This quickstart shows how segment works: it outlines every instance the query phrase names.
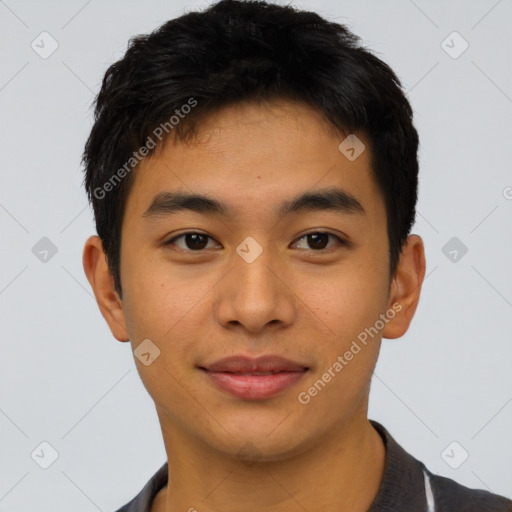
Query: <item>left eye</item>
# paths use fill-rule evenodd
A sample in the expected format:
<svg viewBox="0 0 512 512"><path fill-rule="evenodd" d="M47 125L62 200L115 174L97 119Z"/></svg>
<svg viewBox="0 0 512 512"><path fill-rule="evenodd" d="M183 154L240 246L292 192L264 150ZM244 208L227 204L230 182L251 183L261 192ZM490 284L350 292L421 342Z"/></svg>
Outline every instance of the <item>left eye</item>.
<svg viewBox="0 0 512 512"><path fill-rule="evenodd" d="M325 232L316 232L310 233L305 235L298 240L304 240L304 238L308 242L313 245L313 250L321 250L326 248L324 244L328 243L328 238L331 237L335 238L341 245L346 245L344 240L333 234Z"/></svg>
<svg viewBox="0 0 512 512"><path fill-rule="evenodd" d="M165 245L176 245L179 249L199 252L207 247L208 243L208 239L215 240L208 235L194 232L188 232L177 236L169 240ZM307 248L304 250L312 250L317 252L326 249L326 245L331 237L337 240L340 245L347 245L346 242L339 237L331 233L323 232L314 232L302 236L296 243L297 245L300 241L305 240L310 244L311 248ZM183 239L185 246L176 244L176 240Z"/></svg>

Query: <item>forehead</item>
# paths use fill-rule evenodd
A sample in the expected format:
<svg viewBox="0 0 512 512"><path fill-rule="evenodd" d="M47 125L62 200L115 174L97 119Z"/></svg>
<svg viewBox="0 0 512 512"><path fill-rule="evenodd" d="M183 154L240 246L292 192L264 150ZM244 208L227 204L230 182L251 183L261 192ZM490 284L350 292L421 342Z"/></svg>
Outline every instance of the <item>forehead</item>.
<svg viewBox="0 0 512 512"><path fill-rule="evenodd" d="M352 161L339 147L349 134L337 134L318 112L307 105L283 100L268 105L239 104L225 108L210 116L198 125L196 138L188 142L182 142L170 137L162 142L155 153L141 162L135 172L135 178L126 204L125 215L141 218L158 196L165 192L191 193L214 197L230 206L230 213L254 208L261 213L270 209L276 214L283 211L277 207L307 191L336 187L340 188L363 205L365 215L382 214L383 200L373 178L369 140L362 134L356 135L364 149L358 157Z"/></svg>

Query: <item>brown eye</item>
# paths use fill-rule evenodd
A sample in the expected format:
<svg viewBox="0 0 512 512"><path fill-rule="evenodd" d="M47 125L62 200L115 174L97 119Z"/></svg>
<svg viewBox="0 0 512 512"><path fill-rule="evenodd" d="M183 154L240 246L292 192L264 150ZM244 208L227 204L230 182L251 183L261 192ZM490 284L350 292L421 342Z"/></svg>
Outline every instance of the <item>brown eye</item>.
<svg viewBox="0 0 512 512"><path fill-rule="evenodd" d="M180 249L186 251L200 251L206 247L208 243L209 239L212 240L210 236L200 233L190 232L188 233L184 233L173 238L164 244L167 245L176 245ZM175 243L176 241L181 239L185 242L181 246Z"/></svg>
<svg viewBox="0 0 512 512"><path fill-rule="evenodd" d="M299 243L301 240L305 240L309 246L306 250L320 251L326 249L329 242L329 236L337 240L339 244L343 245L347 245L346 242L339 237L333 234L326 232L313 232L305 235L299 239Z"/></svg>
<svg viewBox="0 0 512 512"><path fill-rule="evenodd" d="M211 237L203 233L191 232L187 232L179 235L167 241L164 245L172 245L185 252L201 252L208 247L209 241L215 240ZM340 245L346 246L349 244L339 237L331 233L325 232L314 232L302 236L296 243L296 245L302 241L306 241L307 247L301 249L319 252L333 248L333 244L329 245L330 240L335 240Z"/></svg>

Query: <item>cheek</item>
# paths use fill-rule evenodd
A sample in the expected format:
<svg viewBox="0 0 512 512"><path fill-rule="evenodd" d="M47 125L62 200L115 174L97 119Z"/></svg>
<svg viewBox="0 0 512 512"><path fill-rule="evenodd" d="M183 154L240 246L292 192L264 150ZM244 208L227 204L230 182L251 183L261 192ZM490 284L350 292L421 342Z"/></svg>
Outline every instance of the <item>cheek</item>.
<svg viewBox="0 0 512 512"><path fill-rule="evenodd" d="M183 394L182 383L190 380L189 372L195 355L204 341L202 333L198 332L198 327L205 324L198 316L201 312L201 298L208 292L201 287L196 287L175 277L164 279L156 266L152 266L152 274L138 273L139 277L127 282L126 291L126 301L124 305L126 323L137 369L143 384L156 403L164 403L169 396L173 397L174 405L186 407L186 398ZM154 360L147 365L139 359L137 347L145 340L150 340L149 351L157 355Z"/></svg>
<svg viewBox="0 0 512 512"><path fill-rule="evenodd" d="M325 409L337 410L336 417L346 417L349 411L359 406L368 389L379 353L381 334L372 329L386 305L385 283L377 273L373 273L366 265L362 264L360 273L354 266L334 278L321 283L318 279L303 283L303 290L308 292L306 304L315 312L314 325L309 327L312 334L315 338L315 354L316 366L310 378L300 390L310 396L311 418L325 416Z"/></svg>
<svg viewBox="0 0 512 512"><path fill-rule="evenodd" d="M356 338L358 334L366 328L374 325L380 314L385 312L387 301L387 275L385 269L377 267L376 264L362 254L360 258L354 258L346 264L328 272L324 271L315 275L302 275L296 283L298 293L307 309L314 313L314 319L324 334L336 344L338 349L342 348L346 343Z"/></svg>
<svg viewBox="0 0 512 512"><path fill-rule="evenodd" d="M123 281L123 288L124 296L123 305L128 332L134 340L147 338L159 340L163 343L168 343L169 339L177 337L177 332L190 331L192 319L201 311L202 300L206 299L213 285L206 275L200 276L197 271L170 264L161 254L151 257L140 256L125 259L126 270Z"/></svg>

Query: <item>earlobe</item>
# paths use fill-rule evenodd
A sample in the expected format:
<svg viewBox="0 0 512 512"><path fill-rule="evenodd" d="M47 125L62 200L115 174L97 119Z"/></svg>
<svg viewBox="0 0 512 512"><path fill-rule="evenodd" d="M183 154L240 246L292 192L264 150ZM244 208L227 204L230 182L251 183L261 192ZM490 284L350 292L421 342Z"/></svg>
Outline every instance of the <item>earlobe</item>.
<svg viewBox="0 0 512 512"><path fill-rule="evenodd" d="M388 309L392 309L398 311L392 320L386 324L383 333L383 338L394 339L403 336L408 329L416 310L420 296L422 284L424 279L426 266L423 241L419 235L410 235L404 244L397 270L392 282L388 305Z"/></svg>
<svg viewBox="0 0 512 512"><path fill-rule="evenodd" d="M92 288L99 308L102 315L106 321L114 337L119 341L129 341L129 336L127 331L122 301L115 289L113 277L108 267L107 259L103 249L101 239L95 235L87 239L84 247L83 256L83 267L87 278Z"/></svg>

